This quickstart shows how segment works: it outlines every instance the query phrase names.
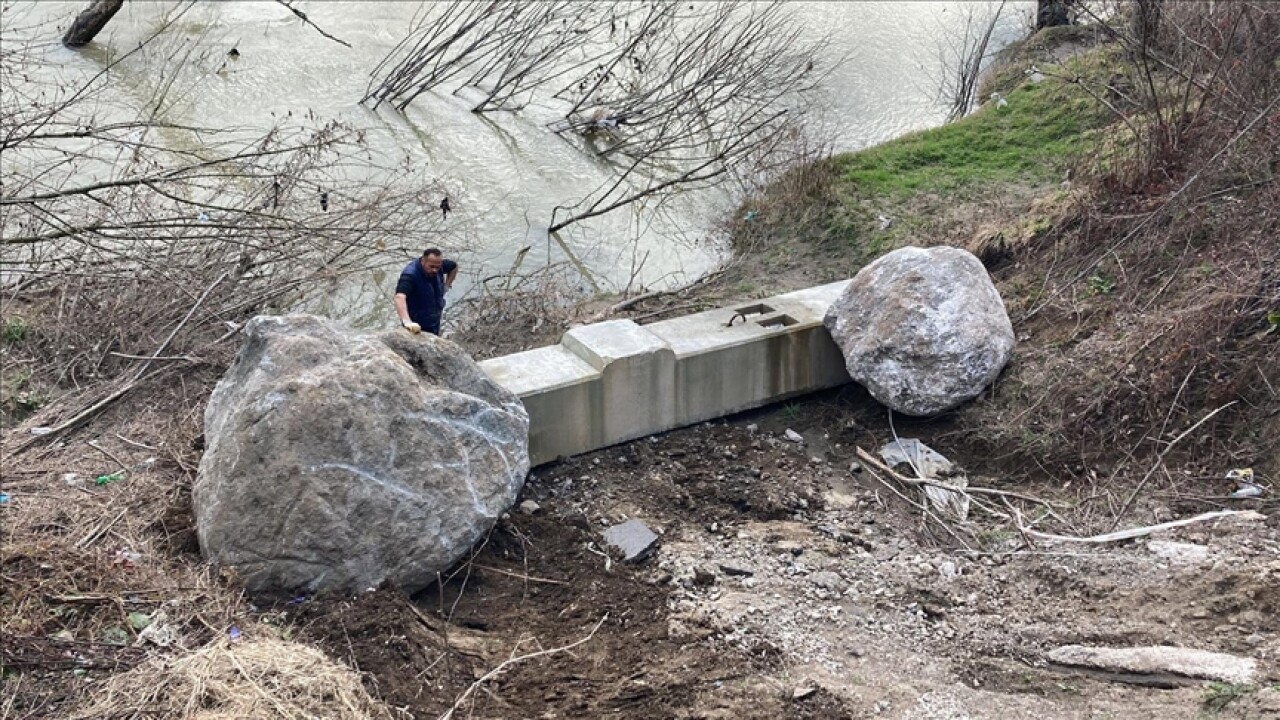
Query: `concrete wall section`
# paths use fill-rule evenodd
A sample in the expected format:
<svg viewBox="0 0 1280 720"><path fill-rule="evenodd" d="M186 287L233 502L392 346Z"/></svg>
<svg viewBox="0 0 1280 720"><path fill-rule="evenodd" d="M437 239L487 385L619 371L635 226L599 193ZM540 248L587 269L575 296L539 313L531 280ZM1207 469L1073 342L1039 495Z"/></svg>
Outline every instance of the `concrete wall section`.
<svg viewBox="0 0 1280 720"><path fill-rule="evenodd" d="M530 454L534 465L705 420L849 382L842 355L821 322L827 309L843 290L848 280L643 326L627 320L615 320L572 329L564 335L561 344L481 362L488 375L521 397L530 413Z"/></svg>

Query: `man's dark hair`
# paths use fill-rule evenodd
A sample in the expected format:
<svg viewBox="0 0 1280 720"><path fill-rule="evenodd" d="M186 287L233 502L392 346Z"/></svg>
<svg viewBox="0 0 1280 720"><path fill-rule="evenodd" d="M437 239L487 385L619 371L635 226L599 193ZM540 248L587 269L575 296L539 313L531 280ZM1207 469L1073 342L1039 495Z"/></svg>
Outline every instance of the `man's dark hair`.
<svg viewBox="0 0 1280 720"><path fill-rule="evenodd" d="M440 249L434 247L424 250L423 255L424 258L432 256L438 256L442 257L443 253Z"/></svg>

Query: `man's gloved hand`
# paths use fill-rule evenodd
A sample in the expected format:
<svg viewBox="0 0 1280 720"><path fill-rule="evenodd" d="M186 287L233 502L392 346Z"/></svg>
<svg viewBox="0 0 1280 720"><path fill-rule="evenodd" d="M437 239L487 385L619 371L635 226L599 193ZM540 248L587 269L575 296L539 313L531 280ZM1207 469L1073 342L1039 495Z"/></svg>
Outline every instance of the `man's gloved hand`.
<svg viewBox="0 0 1280 720"><path fill-rule="evenodd" d="M412 334L419 334L421 331L421 326L415 322L410 321L402 323L403 327L407 330Z"/></svg>

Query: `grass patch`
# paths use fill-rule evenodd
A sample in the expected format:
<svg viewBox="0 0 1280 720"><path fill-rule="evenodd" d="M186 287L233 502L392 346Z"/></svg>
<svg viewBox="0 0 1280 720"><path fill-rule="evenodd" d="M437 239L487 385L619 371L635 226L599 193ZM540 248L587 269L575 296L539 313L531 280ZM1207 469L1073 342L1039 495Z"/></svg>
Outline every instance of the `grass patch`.
<svg viewBox="0 0 1280 720"><path fill-rule="evenodd" d="M918 193L944 193L982 185L1019 182L1041 183L1057 180L1073 158L1089 151L1093 142L1086 133L1114 121L1114 116L1079 86L1056 77L1046 77L1037 84L1027 80L1005 96L1006 104L991 102L969 116L951 124L918 132L867 150L836 157L842 179L862 193L905 197ZM1076 63L1077 71L1097 71L1108 65L1103 58L1093 58Z"/></svg>
<svg viewBox="0 0 1280 720"><path fill-rule="evenodd" d="M24 317L14 315L4 319L3 323L0 327L0 339L6 344L14 344L22 342L26 337L29 326Z"/></svg>
<svg viewBox="0 0 1280 720"><path fill-rule="evenodd" d="M1232 703L1241 698L1256 691L1258 687L1248 684L1239 684L1220 682L1213 682L1206 689L1202 701L1202 706L1209 717L1215 716Z"/></svg>

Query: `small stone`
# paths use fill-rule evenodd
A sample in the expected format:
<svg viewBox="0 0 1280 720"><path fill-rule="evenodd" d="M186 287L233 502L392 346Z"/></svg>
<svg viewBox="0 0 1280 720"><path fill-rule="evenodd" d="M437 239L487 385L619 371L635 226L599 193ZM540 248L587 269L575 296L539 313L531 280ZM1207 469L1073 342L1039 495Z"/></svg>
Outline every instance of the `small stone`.
<svg viewBox="0 0 1280 720"><path fill-rule="evenodd" d="M954 561L948 560L942 563L938 569L939 573L944 579L949 580L959 576L960 571L957 565Z"/></svg>
<svg viewBox="0 0 1280 720"><path fill-rule="evenodd" d="M845 582L837 573L830 571L820 571L809 576L809 580L816 586L820 588L836 592L840 592L844 589Z"/></svg>
<svg viewBox="0 0 1280 720"><path fill-rule="evenodd" d="M727 576L732 576L749 577L755 574L753 570L722 564L718 568Z"/></svg>
<svg viewBox="0 0 1280 720"><path fill-rule="evenodd" d="M753 423L746 426L746 430L751 434L755 434L758 430L758 425Z"/></svg>
<svg viewBox="0 0 1280 720"><path fill-rule="evenodd" d="M863 472L864 468L860 462L855 461L850 464L849 471L853 474L859 474Z"/></svg>
<svg viewBox="0 0 1280 720"><path fill-rule="evenodd" d="M819 457L815 456L810 458L810 464L815 466L824 464L824 460Z"/></svg>
<svg viewBox="0 0 1280 720"><path fill-rule="evenodd" d="M622 553L624 562L632 563L642 561L652 552L658 542L658 536L643 523L635 518L609 528L604 533L604 541Z"/></svg>
<svg viewBox="0 0 1280 720"><path fill-rule="evenodd" d="M778 542L775 546L777 550L789 553L794 556L800 556L804 551L803 545L795 541L784 540Z"/></svg>
<svg viewBox="0 0 1280 720"><path fill-rule="evenodd" d="M800 434L792 429L788 428L784 434L787 440L797 444L804 444L804 439Z"/></svg>
<svg viewBox="0 0 1280 720"><path fill-rule="evenodd" d="M900 553L900 549L893 545L889 545L881 548L873 553L873 557L880 562L887 562L895 558Z"/></svg>
<svg viewBox="0 0 1280 720"><path fill-rule="evenodd" d="M792 693L792 699L795 701L803 700L815 694L817 689L813 687L796 687Z"/></svg>
<svg viewBox="0 0 1280 720"><path fill-rule="evenodd" d="M536 501L529 499L521 502L518 507L521 513L527 515L532 515L542 510L541 506Z"/></svg>
<svg viewBox="0 0 1280 720"><path fill-rule="evenodd" d="M694 584L698 586L707 587L715 584L717 577L714 572L706 568L698 567L693 570L694 575L693 580Z"/></svg>

